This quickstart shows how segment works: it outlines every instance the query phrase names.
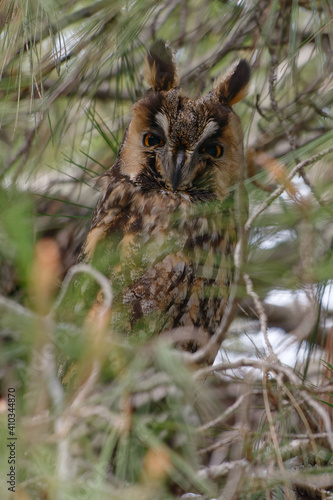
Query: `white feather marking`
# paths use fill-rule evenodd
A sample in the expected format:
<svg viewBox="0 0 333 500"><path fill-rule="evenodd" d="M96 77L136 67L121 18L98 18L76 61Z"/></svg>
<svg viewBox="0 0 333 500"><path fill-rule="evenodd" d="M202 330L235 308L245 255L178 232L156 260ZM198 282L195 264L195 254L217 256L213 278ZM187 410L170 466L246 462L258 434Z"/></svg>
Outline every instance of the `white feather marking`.
<svg viewBox="0 0 333 500"><path fill-rule="evenodd" d="M213 120L208 121L208 122L201 135L199 143L201 144L203 142L218 129L219 125Z"/></svg>
<svg viewBox="0 0 333 500"><path fill-rule="evenodd" d="M169 135L169 122L167 116L161 112L160 112L156 114L155 118L157 123L162 129L163 130L166 137Z"/></svg>

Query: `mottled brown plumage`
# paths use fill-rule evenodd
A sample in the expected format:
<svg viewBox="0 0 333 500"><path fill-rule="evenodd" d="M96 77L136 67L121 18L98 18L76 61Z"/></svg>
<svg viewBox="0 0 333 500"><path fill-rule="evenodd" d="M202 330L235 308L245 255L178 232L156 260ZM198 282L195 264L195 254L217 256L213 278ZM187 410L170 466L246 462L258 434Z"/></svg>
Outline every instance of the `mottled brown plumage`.
<svg viewBox="0 0 333 500"><path fill-rule="evenodd" d="M152 87L132 108L132 119L125 132L115 164L103 176L103 193L94 212L91 228L82 249L81 260L92 262L110 278L116 294L112 318L115 325L124 328L121 310L126 309L126 327L134 331L144 318L149 318L149 328L154 332L166 331L181 326L187 326L212 335L223 315L233 274L233 254L237 238L233 189L242 176L244 165L243 136L240 121L230 106L245 96L250 74L248 64L241 60L228 76L220 80L210 93L191 101L176 84L176 72L170 49L161 42L157 42L147 56L146 79Z"/></svg>

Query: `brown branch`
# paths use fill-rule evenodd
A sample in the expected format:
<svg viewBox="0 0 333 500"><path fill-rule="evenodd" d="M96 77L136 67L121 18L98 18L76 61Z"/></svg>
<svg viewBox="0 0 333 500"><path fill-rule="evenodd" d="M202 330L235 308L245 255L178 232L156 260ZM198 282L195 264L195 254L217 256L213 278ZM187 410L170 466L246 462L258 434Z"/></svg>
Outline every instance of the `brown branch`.
<svg viewBox="0 0 333 500"><path fill-rule="evenodd" d="M4 166L1 173L0 177L3 177L6 172L22 157L22 161L25 163L29 155L31 145L36 135L38 129L42 121L40 121L35 128L34 127L31 131L27 132L24 144L21 147L17 152Z"/></svg>
<svg viewBox="0 0 333 500"><path fill-rule="evenodd" d="M228 475L230 471L240 467L243 469L250 464L244 459L240 459L242 460L237 460L233 462L225 462L222 464L208 467L204 469L199 470L198 473L199 477L204 478L217 479L224 476Z"/></svg>
<svg viewBox="0 0 333 500"><path fill-rule="evenodd" d="M161 6L153 17L151 22L145 29L141 40L146 44L150 38L155 39L156 34L159 30L169 18L172 13L178 6L182 0L174 0L169 2L165 5Z"/></svg>
<svg viewBox="0 0 333 500"><path fill-rule="evenodd" d="M266 313L263 304L258 295L254 292L252 280L248 274L244 274L243 278L246 286L246 290L249 296L253 299L256 310L258 314L260 326L267 346L270 357L276 362L279 363L279 360L274 352L271 344L268 337L267 326L268 322Z"/></svg>
<svg viewBox="0 0 333 500"><path fill-rule="evenodd" d="M258 13L255 7L247 17L246 12L243 12L244 20L242 26L237 25L237 30L234 30L229 38L218 51L214 51L209 56L205 56L198 62L197 62L190 68L186 71L186 75L183 75L180 80L180 84L183 86L187 86L189 82L197 79L200 75L204 74L222 60L225 56L231 52L245 49L243 43L248 34L254 30L257 26L257 17ZM260 12L264 12L267 1L260 2Z"/></svg>
<svg viewBox="0 0 333 500"><path fill-rule="evenodd" d="M320 465L319 460L318 448L313 436L313 433L304 412L293 394L284 382L279 374L277 374L276 379L279 385L287 396L298 414L307 432L307 435L311 444L314 454L316 458L317 465Z"/></svg>
<svg viewBox="0 0 333 500"><path fill-rule="evenodd" d="M83 19L92 17L95 14L106 7L110 6L110 3L106 0L102 0L98 2L94 2L90 5L64 17L55 23L49 24L43 29L41 33L36 33L33 39L26 39L22 45L22 47L17 50L14 56L15 57L30 49L32 45L33 46L51 36L53 37L58 33L73 24ZM10 67L12 60L7 64L7 67Z"/></svg>
<svg viewBox="0 0 333 500"><path fill-rule="evenodd" d="M289 500L293 500L294 498L287 480L286 471L282 458L278 440L274 423L270 407L267 388L267 372L263 372L263 395L266 415L269 424L270 432L274 448L276 455L278 466L285 488L285 498Z"/></svg>

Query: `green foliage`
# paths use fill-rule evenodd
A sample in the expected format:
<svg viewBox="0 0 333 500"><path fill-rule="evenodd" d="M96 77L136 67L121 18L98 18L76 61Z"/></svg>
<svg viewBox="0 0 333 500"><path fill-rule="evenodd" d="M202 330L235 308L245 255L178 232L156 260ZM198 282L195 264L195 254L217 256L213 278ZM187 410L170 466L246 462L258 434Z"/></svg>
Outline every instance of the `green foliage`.
<svg viewBox="0 0 333 500"><path fill-rule="evenodd" d="M149 1L3 0L0 6L1 45L0 50L0 344L0 484L2 499L14 498L4 479L8 471L6 442L8 435L8 388L16 388L17 497L29 499L114 499L171 500L187 493L198 494L197 499L228 498L250 499L273 498L329 498L332 490L332 456L332 353L330 323L333 315L323 299L332 281L332 17L330 1L184 1L156 2ZM307 361L295 371L256 350L259 359L235 361L212 369L195 366L160 340L151 337L158 319L150 316L129 339L126 312L116 328L110 328L106 311L93 322L89 318L93 298L103 289L104 306L113 293L116 298L122 284L114 282L112 292L96 273L84 269L60 289L62 279L75 260L98 194L91 182L113 164L129 117L131 104L147 90L141 74L146 47L157 38L167 39L175 52L181 86L194 97L211 89L214 80L233 60L244 56L253 67L250 95L236 107L244 126L249 172L245 184L250 199L250 214L244 229L249 243L249 256L245 271L250 281L236 290L246 319L241 331L252 332L249 317L254 309L264 329L270 308L257 308L273 290L306 291L314 318L289 328L285 326L296 311L286 308L274 324L296 332L307 345ZM100 271L120 263L114 240L112 253L102 248L94 266ZM319 344L324 345L323 378L313 377L313 364ZM91 286L92 295L82 304L81 283ZM38 244L51 237L51 246L40 254Z"/></svg>
<svg viewBox="0 0 333 500"><path fill-rule="evenodd" d="M14 266L17 271L17 278L22 286L26 286L28 282L32 259L34 243L34 233L33 204L32 197L27 193L23 193L14 188L8 190L0 189L0 209L1 213L0 232L1 237L0 250L0 256L1 260L9 262Z"/></svg>

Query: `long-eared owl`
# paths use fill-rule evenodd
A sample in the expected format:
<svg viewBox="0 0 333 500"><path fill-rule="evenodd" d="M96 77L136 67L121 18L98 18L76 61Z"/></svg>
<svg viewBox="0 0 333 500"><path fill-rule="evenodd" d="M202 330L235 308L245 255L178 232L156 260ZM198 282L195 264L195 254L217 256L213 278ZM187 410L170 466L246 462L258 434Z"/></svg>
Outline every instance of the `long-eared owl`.
<svg viewBox="0 0 333 500"><path fill-rule="evenodd" d="M151 47L146 59L146 80L151 87L143 98L132 106L131 120L125 131L115 164L102 176L103 193L95 209L90 230L82 249L80 260L90 262L110 278L116 299L111 312L113 326L136 333L142 329L158 333L184 326L180 331L193 332L193 339L205 338L214 333L223 316L233 275L233 255L237 239L234 201L235 187L242 177L244 165L243 134L240 121L231 106L245 97L250 76L249 65L243 59L204 96L193 100L186 96L177 84L176 70L170 48L160 40ZM185 343L188 350L202 341L187 339ZM100 291L92 309L97 309L102 299Z"/></svg>

